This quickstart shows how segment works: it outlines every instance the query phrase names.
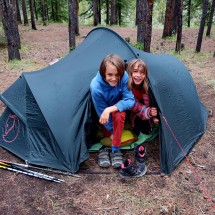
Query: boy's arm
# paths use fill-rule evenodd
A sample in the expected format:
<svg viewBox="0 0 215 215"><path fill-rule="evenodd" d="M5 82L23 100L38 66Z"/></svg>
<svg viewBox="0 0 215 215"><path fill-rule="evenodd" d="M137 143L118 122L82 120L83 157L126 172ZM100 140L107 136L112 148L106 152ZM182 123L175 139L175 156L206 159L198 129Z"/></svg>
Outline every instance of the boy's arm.
<svg viewBox="0 0 215 215"><path fill-rule="evenodd" d="M105 124L109 122L109 117L112 112L114 112L118 111L118 109L116 105L115 105L105 108L100 117L99 121L101 124Z"/></svg>
<svg viewBox="0 0 215 215"><path fill-rule="evenodd" d="M91 94L93 103L97 114L99 118L99 122L104 125L107 130L112 133L113 132L112 121L110 121L110 113L114 111L117 107L113 107L113 106L108 107L108 105L104 99L101 93L97 90L95 90L91 88Z"/></svg>
<svg viewBox="0 0 215 215"><path fill-rule="evenodd" d="M121 82L122 80L122 98L116 105L118 109L120 112L123 111L131 109L135 102L134 96L132 92L129 90L127 85L128 79L128 75L125 71L125 74L122 79Z"/></svg>

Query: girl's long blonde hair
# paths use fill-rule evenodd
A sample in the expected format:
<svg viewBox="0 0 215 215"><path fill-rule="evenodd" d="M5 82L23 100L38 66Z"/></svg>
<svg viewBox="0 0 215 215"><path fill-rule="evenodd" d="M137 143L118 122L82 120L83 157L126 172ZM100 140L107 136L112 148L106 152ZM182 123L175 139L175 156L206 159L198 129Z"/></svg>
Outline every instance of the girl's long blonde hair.
<svg viewBox="0 0 215 215"><path fill-rule="evenodd" d="M130 61L128 65L127 70L129 75L128 84L128 88L131 90L135 89L134 88L134 83L132 77L133 72L134 68L135 63L136 64L140 64L138 66L138 68L141 67L142 71L145 75L145 79L144 80L140 85L138 88L140 91L146 94L148 94L148 72L146 63L143 60L139 59L134 59Z"/></svg>

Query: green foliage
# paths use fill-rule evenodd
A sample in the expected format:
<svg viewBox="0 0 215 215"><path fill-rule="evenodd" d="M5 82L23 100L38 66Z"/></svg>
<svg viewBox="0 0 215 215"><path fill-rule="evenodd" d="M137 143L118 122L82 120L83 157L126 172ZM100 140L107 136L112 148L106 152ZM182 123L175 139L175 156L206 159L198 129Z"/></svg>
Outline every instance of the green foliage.
<svg viewBox="0 0 215 215"><path fill-rule="evenodd" d="M6 47L6 40L3 29L2 30L2 26L0 26L0 47Z"/></svg>
<svg viewBox="0 0 215 215"><path fill-rule="evenodd" d="M68 0L46 0L45 2L47 6L47 12L48 12L47 16L48 22L58 22L62 23L64 22L68 22ZM117 0L117 4L121 6L121 26L135 26L136 14L136 0ZM93 19L92 0L79 0L79 25L93 25ZM153 11L153 27L158 28L162 28L164 23L166 6L166 0L156 0L152 3L154 4ZM198 25L201 18L202 8L202 0L191 0L191 25L194 26ZM100 1L101 5L101 25L105 25L106 13L106 1ZM37 21L41 22L41 0L35 0L36 10L39 17ZM187 18L188 0L184 0L184 7L183 14L184 14L183 18L184 26L186 26ZM28 11L29 9L29 1L26 1ZM109 8L110 13L112 8ZM109 7L111 4L109 0L109 2Z"/></svg>
<svg viewBox="0 0 215 215"><path fill-rule="evenodd" d="M182 60L183 61L189 59L195 60L197 62L203 61L207 58L211 58L212 54L208 52L202 52L204 51L197 53L192 49L184 49L184 51L182 50L180 55L177 51L176 53L175 50L171 50L167 52L168 54L173 55L178 58Z"/></svg>
<svg viewBox="0 0 215 215"><path fill-rule="evenodd" d="M132 44L134 47L140 50L143 50L144 48L144 43L141 43L139 42L135 44Z"/></svg>
<svg viewBox="0 0 215 215"><path fill-rule="evenodd" d="M176 40L176 35L172 35L172 36L165 37L165 40L171 42L175 42Z"/></svg>
<svg viewBox="0 0 215 215"><path fill-rule="evenodd" d="M162 27L164 23L165 18L166 2L165 0L157 0L154 2L153 13L153 26L160 27Z"/></svg>
<svg viewBox="0 0 215 215"><path fill-rule="evenodd" d="M34 71L40 69L40 68L36 62L30 59L22 59L21 61L19 60L13 60L8 62L9 67L13 70L14 68L17 71Z"/></svg>
<svg viewBox="0 0 215 215"><path fill-rule="evenodd" d="M134 26L135 24L135 18L136 16L134 11L136 11L136 1L134 0L129 1L129 5L127 1L128 0L118 0L117 3L121 8L121 26ZM79 18L80 24L87 25L92 24L93 22L93 15L92 0L82 0L80 1L79 2ZM105 25L106 23L106 6L105 1L100 1L101 3L101 25ZM111 12L111 8L109 8L109 12Z"/></svg>
<svg viewBox="0 0 215 215"><path fill-rule="evenodd" d="M208 82L207 80L208 84L212 86L215 91L215 80L208 80Z"/></svg>
<svg viewBox="0 0 215 215"><path fill-rule="evenodd" d="M67 23L68 19L68 1L66 0L46 0L47 10L48 14L47 15L48 17L46 18L50 21L48 22L58 22L62 23L66 21ZM35 3L36 7L35 9L38 15L41 16L41 2L40 0L36 0ZM28 4L28 1L25 2Z"/></svg>

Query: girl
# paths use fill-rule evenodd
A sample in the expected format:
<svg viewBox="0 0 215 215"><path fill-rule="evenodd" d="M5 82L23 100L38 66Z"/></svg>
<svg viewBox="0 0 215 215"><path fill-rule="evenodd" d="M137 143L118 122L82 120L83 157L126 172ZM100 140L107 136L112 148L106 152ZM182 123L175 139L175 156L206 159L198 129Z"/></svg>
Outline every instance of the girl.
<svg viewBox="0 0 215 215"><path fill-rule="evenodd" d="M134 105L131 109L131 118L130 116L132 126L138 135L141 132L147 134L151 133L151 128L154 122L155 124L159 123L159 120L157 118L157 109L154 107L150 107L150 99L148 91L148 75L147 66L143 60L139 59L134 59L129 62L128 66L129 78L128 83L128 87L133 93L136 101Z"/></svg>
<svg viewBox="0 0 215 215"><path fill-rule="evenodd" d="M152 123L159 123L159 120L155 117L157 117L157 109L154 107L150 107L150 100L148 90L148 76L147 67L144 61L140 59L134 59L129 62L128 66L129 78L128 83L128 87L133 93L136 101L134 105L131 109L131 124L137 134L141 132L147 134L151 132ZM146 162L146 150L145 146L141 145L137 145L134 150L135 154L136 165L132 164L130 159L126 159L123 163L119 175L122 178L128 178L139 177L144 176L147 170Z"/></svg>
<svg viewBox="0 0 215 215"><path fill-rule="evenodd" d="M124 128L124 124L126 116L125 110L131 109L135 101L132 92L128 89L127 85L128 79L128 75L125 71L125 66L123 60L118 56L114 54L109 54L111 55L106 56L101 63L99 71L91 82L90 87L92 99L95 109L99 118L99 123L102 125L104 133L106 137L110 137L112 141L112 151L110 155L112 167L117 168L121 167L122 161L122 155L120 151L122 133ZM105 148L100 150L99 155L99 160L98 162L101 167L110 167L109 151Z"/></svg>

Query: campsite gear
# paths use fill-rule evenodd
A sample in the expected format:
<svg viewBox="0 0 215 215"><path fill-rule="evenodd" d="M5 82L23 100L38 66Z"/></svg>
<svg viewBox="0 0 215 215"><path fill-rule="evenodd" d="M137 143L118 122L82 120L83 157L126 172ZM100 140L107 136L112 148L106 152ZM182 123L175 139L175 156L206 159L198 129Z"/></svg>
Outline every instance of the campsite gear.
<svg viewBox="0 0 215 215"><path fill-rule="evenodd" d="M38 178L50 181L55 182L61 183L64 182L64 180L60 179L59 179L55 177L40 173L26 169L23 167L17 166L19 165L14 165L2 162L0 162L0 168L11 171L16 172L14 173L19 173L27 175Z"/></svg>
<svg viewBox="0 0 215 215"><path fill-rule="evenodd" d="M147 169L146 165L136 165L132 163L130 159L127 159L122 163L120 172L119 173L120 178L124 179L128 179L133 178L141 177L146 174Z"/></svg>
<svg viewBox="0 0 215 215"><path fill-rule="evenodd" d="M110 29L101 27L92 30L78 47L65 57L54 64L38 71L34 72L25 72L4 92L0 96L1 101L7 106L0 119L0 145L13 153L22 159L27 160L29 164L59 169L74 173L78 171L79 165L89 157L89 152L87 148L87 143L91 141L92 134L95 134L94 126L97 119L92 103L89 88L91 81L96 74L102 59L110 53L114 53L120 56L125 62L129 62L131 59L140 58L144 60L148 66L149 78L149 87L152 92L150 96L152 101L158 109L160 121L159 127L160 149L160 169L161 173L169 174L174 170L184 157L184 156L164 120L163 115L166 118L171 128L181 145L186 155L188 154L205 132L208 114L208 111L199 99L194 82L188 70L182 62L175 57L165 54L156 54L148 53L138 50L130 45L121 37L116 33Z"/></svg>
<svg viewBox="0 0 215 215"><path fill-rule="evenodd" d="M127 150L134 149L136 145L139 145L144 143L145 142L151 141L155 139L158 136L159 132L159 125L154 125L154 126L151 133L148 135L142 133L141 132L138 136L136 141L134 142L132 142L128 145L123 145L121 146L121 150ZM100 141L99 144L97 141L97 143L92 145L89 149L90 152L95 152L100 150L103 146Z"/></svg>
<svg viewBox="0 0 215 215"><path fill-rule="evenodd" d="M135 159L138 164L144 164L145 166L146 158L146 149L143 145L139 145L137 146L136 146L134 151L135 153Z"/></svg>
<svg viewBox="0 0 215 215"><path fill-rule="evenodd" d="M129 130L123 130L123 131L121 139L121 146L127 146L136 141L137 140L137 136ZM101 139L100 142L101 144L105 146L110 147L112 146L112 141L109 137L105 137Z"/></svg>
<svg viewBox="0 0 215 215"><path fill-rule="evenodd" d="M113 168L120 168L120 167L122 163L122 155L121 151L112 151L110 154L111 160L111 164Z"/></svg>
<svg viewBox="0 0 215 215"><path fill-rule="evenodd" d="M48 168L44 168L32 165L31 165L26 162L26 164L17 163L13 162L6 161L4 160L0 160L0 162L2 162L13 165L26 168L28 169L31 168L29 169L34 169L45 172L50 172L56 174L71 176L75 177L80 178L81 176L67 172L60 171Z"/></svg>
<svg viewBox="0 0 215 215"><path fill-rule="evenodd" d="M98 163L100 167L105 167L103 168L110 167L110 162L109 151L105 146L103 149L102 147L99 151L98 158Z"/></svg>

